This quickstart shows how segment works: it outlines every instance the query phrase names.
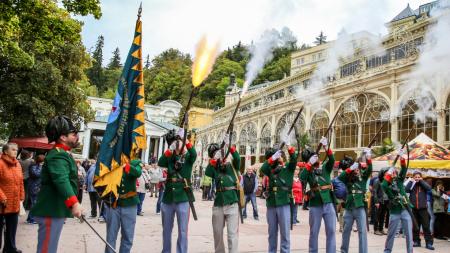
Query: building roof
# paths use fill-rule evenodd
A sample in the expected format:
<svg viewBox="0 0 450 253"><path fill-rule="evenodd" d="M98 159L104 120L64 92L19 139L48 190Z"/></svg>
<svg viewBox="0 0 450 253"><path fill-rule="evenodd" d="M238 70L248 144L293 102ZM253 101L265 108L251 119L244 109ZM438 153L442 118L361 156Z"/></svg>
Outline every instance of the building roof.
<svg viewBox="0 0 450 253"><path fill-rule="evenodd" d="M390 21L393 22L398 21L408 17L415 16L414 11L410 8L409 3L405 9L404 9L396 16Z"/></svg>
<svg viewBox="0 0 450 253"><path fill-rule="evenodd" d="M168 129L166 130L178 129L179 127L167 122L159 122L148 120L147 121L152 123L163 128Z"/></svg>
<svg viewBox="0 0 450 253"><path fill-rule="evenodd" d="M248 91L258 90L258 89L270 86L278 82L278 80L274 81L271 81L255 85L253 85L249 86Z"/></svg>

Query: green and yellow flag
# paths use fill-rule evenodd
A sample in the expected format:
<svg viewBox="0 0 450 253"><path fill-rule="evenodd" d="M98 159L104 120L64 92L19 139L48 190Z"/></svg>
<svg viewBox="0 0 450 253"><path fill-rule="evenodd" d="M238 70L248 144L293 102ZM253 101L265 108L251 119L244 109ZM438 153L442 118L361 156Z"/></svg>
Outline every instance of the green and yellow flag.
<svg viewBox="0 0 450 253"><path fill-rule="evenodd" d="M118 188L121 182L123 171L123 167L132 160L137 158L138 152L146 148L145 118L144 101L144 88L141 44L142 36L142 24L140 19L141 7L140 7L135 29L134 38L120 77L117 90L109 117L105 133L100 148L95 174L95 187L103 199L109 199L113 204L118 198Z"/></svg>

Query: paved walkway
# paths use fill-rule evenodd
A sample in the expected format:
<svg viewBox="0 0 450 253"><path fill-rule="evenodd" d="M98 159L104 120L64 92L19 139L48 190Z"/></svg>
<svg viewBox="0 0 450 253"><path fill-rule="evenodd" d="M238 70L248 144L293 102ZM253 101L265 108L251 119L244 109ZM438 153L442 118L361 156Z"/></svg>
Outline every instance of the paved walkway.
<svg viewBox="0 0 450 253"><path fill-rule="evenodd" d="M150 198L148 193L144 203L144 216L138 216L136 230L132 252L141 253L160 252L162 248L162 237L161 216L155 214L156 198ZM100 239L94 234L86 224L81 224L74 219L68 219L64 227L59 245L59 252L68 253L98 253L103 251L104 245ZM213 241L211 221L211 211L212 201L201 201L200 192L196 192L196 207L199 218L197 222L192 219L189 224L189 252L213 252ZM257 198L260 221L255 221L251 216L251 205L249 202L249 217L239 229L239 252L267 252L267 230L265 201ZM309 235L308 212L299 210L300 225L295 226L291 234L291 252L307 252ZM24 223L25 217L20 217L17 235L17 245L24 253L35 252L37 241L37 225L28 225ZM382 252L385 236L378 236L370 232L368 240L369 244L369 252ZM435 242L436 252L449 253L450 242L438 240ZM396 238L394 249L395 253L405 253L405 238ZM357 233L352 232L350 247L350 252L354 253L358 252L358 242ZM104 236L106 229L105 224L98 223L96 219L90 219L91 224ZM319 252L325 252L325 240L324 225L319 236ZM90 211L89 199L87 193L82 200L86 215ZM415 248L414 253L433 252L422 248ZM175 226L173 238L173 249L175 249L177 231ZM341 240L341 233L337 232L337 245L339 248Z"/></svg>

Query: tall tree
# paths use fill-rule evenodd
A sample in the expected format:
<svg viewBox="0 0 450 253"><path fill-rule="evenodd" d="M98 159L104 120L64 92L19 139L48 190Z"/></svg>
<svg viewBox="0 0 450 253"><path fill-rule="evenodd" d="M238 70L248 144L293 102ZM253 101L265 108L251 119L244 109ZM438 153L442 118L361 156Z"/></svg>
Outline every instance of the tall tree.
<svg viewBox="0 0 450 253"><path fill-rule="evenodd" d="M75 119L90 121L94 116L87 101L85 93L81 90L82 83L86 81L85 70L89 63L89 59L81 40L81 23L70 16L68 10L76 14L92 14L99 18L101 14L98 1L92 0L85 1L73 0L64 1L59 6L55 1L15 0L3 0L0 6L1 19L0 24L0 117L0 130L3 137L25 136L42 135L47 120L52 116L64 114Z"/></svg>
<svg viewBox="0 0 450 253"><path fill-rule="evenodd" d="M103 56L104 38L101 34L97 40L96 45L93 52L92 53L92 65L87 71L87 76L88 76L91 83L96 86L100 94L104 92L107 88L105 82L104 73L102 63L103 65Z"/></svg>
<svg viewBox="0 0 450 253"><path fill-rule="evenodd" d="M191 84L191 71L192 61L189 54L185 54L178 50L171 48L156 56L152 61L152 65L146 74L145 83L146 101L150 103L155 104L167 99L173 99L183 104L187 98Z"/></svg>
<svg viewBox="0 0 450 253"><path fill-rule="evenodd" d="M145 63L144 67L145 69L149 69L151 65L150 56L151 55L147 54Z"/></svg>
<svg viewBox="0 0 450 253"><path fill-rule="evenodd" d="M326 37L322 31L321 31L318 37L316 37L316 39L314 43L317 45L325 44L327 41L326 42L327 36Z"/></svg>
<svg viewBox="0 0 450 253"><path fill-rule="evenodd" d="M112 52L113 54L107 67L109 69L118 69L122 67L121 61L119 48L117 46L116 49Z"/></svg>

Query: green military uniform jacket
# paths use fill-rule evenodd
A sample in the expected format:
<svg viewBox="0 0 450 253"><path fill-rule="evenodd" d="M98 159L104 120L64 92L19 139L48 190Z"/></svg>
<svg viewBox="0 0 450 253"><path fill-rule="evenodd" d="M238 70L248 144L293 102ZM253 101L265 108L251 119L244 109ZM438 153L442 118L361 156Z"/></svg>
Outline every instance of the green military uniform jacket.
<svg viewBox="0 0 450 253"><path fill-rule="evenodd" d="M272 160L270 158L262 164L261 170L263 174L269 177L269 183L268 190L269 194L266 200L266 207L275 207L282 206L290 204L290 201L292 189L293 177L296 166L298 154L293 147L289 148L290 159L288 163L284 166L278 174L274 173L278 163Z"/></svg>
<svg viewBox="0 0 450 253"><path fill-rule="evenodd" d="M406 205L411 205L405 191L404 181L406 176L407 170L405 159L401 159L401 168L400 172L397 177L391 179L386 177L381 184L382 189L387 195L390 201L390 213L395 214L399 214L402 210L406 208ZM393 190L393 186L398 188L399 192L397 193Z"/></svg>
<svg viewBox="0 0 450 253"><path fill-rule="evenodd" d="M214 202L214 206L221 206L233 204L238 202L237 187L236 181L237 183L240 180L235 177L240 175L240 156L238 152L233 149L229 152L232 154L232 163L225 163L225 171L221 171L216 168L215 160L210 159L210 165L209 163L204 174L209 177L214 178L216 186L216 193Z"/></svg>
<svg viewBox="0 0 450 253"><path fill-rule="evenodd" d="M345 171L341 173L338 178L344 183L346 184L347 192L347 197L345 203L345 208L350 210L354 208L365 207L365 194L367 190L366 188L367 182L372 172L373 168L371 160L368 160L367 163L368 168L361 171L361 175L355 179L352 183L350 180L351 176L350 175L351 171Z"/></svg>
<svg viewBox="0 0 450 253"><path fill-rule="evenodd" d="M196 150L191 143L186 144L187 149L187 153L185 155L185 161L183 166L178 173L175 169L175 162L181 158L181 156L173 154L170 150L166 150L166 152L160 157L158 162L158 166L162 167L167 168L167 176L166 185L162 202L166 204L185 202L189 201L188 196L184 189L185 185L184 179L188 182L189 187L192 174L192 168L197 156ZM175 182L176 180L180 180L180 176L183 181L179 181Z"/></svg>
<svg viewBox="0 0 450 253"><path fill-rule="evenodd" d="M117 203L118 206L126 207L129 206L137 205L140 201L137 195L136 184L136 180L140 177L142 173L141 162L140 160L133 160L130 164L125 166L121 181L121 185L120 185L118 190L119 196Z"/></svg>
<svg viewBox="0 0 450 253"><path fill-rule="evenodd" d="M78 192L78 169L72 156L61 147L55 147L49 151L45 158L41 173L41 187L37 197L37 201L31 211L33 216L62 218L67 217L73 217L71 213L70 207L74 204L78 202L76 195Z"/></svg>
<svg viewBox="0 0 450 253"><path fill-rule="evenodd" d="M311 188L311 194L309 202L309 206L320 206L329 203L333 203L334 197L330 194L334 194L331 191L331 178L330 176L334 165L335 159L331 149L328 149L328 160L322 164L322 175L320 176L314 174L314 168L307 168L310 166L307 162L306 168L302 170L300 177L301 181L309 184Z"/></svg>

